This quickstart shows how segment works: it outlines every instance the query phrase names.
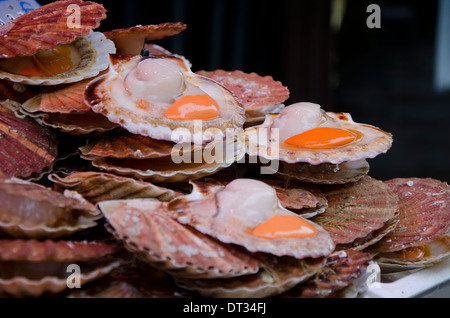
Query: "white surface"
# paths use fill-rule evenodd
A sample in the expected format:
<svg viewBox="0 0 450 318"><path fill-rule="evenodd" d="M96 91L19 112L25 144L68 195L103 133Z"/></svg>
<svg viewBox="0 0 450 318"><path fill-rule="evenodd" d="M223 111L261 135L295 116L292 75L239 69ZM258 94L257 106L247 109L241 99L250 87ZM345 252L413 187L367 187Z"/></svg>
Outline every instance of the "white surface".
<svg viewBox="0 0 450 318"><path fill-rule="evenodd" d="M363 297L368 298L401 298L424 297L441 297L450 298L450 256L447 259L434 266L417 271L390 283L381 283L379 288L369 288Z"/></svg>

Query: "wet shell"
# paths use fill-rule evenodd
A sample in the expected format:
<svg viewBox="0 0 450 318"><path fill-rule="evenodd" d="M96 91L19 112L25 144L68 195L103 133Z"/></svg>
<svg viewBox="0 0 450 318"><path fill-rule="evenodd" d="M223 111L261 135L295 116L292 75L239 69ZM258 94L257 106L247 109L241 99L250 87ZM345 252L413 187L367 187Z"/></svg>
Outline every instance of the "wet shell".
<svg viewBox="0 0 450 318"><path fill-rule="evenodd" d="M260 271L254 275L250 275L223 280L223 279L192 280L175 277L177 285L188 290L196 292L203 296L219 298L259 298L275 296L284 292L305 281L316 273L317 269L323 266L323 261L316 261L312 267L309 263L313 261L300 260L291 258L276 258L264 255L261 261L263 264Z"/></svg>
<svg viewBox="0 0 450 318"><path fill-rule="evenodd" d="M290 164L299 163L307 163L313 165L317 165L325 163L334 164L357 161L372 158L389 150L392 144L392 135L376 127L365 124L361 124L354 122L349 113L340 113L322 112L319 105L308 103L298 103L286 107L281 114L271 114L267 115L264 124L246 129L244 134L248 140L248 146L247 153L251 156L260 157L271 160L279 160ZM284 130L295 130L308 126L303 132L313 128L322 127L330 127L343 129L352 132L357 135L357 139L346 145L326 148L303 148L289 145L284 143L285 139L282 135L280 128L272 129L277 120L281 123L283 118L288 120L289 124L284 124L280 127ZM295 110L302 108L311 110L312 106L318 106L314 110L315 117L320 117L318 126L310 127L312 123L304 120L300 123L301 117L297 118L289 113Z"/></svg>
<svg viewBox="0 0 450 318"><path fill-rule="evenodd" d="M78 193L71 191L67 191L63 194L56 192L37 184L16 179L4 180L0 183L0 195L2 204L2 208L0 216L0 231L4 232L14 237L45 238L55 238L72 234L96 225L95 221L101 217L101 213L94 206L83 199Z"/></svg>
<svg viewBox="0 0 450 318"><path fill-rule="evenodd" d="M181 182L189 180L196 180L213 174L220 170L228 167L242 158L245 153L245 147L243 143L231 141L221 142L213 142L205 146L188 144L176 144L169 142L156 140L142 136L131 135L91 145L81 148L83 159L92 160L92 165L103 170L117 174L146 180L157 183L166 183ZM101 154L105 154L110 157L96 157ZM130 144L124 144L124 140L130 140Z"/></svg>
<svg viewBox="0 0 450 318"><path fill-rule="evenodd" d="M100 21L106 18L106 11L102 5L94 2L78 0L68 0L66 1L57 1L41 7L25 14L6 24L0 27L0 58L9 58L17 56L33 55L39 50L51 49L60 44L72 43L77 38L81 36L87 36L91 31L100 25ZM74 27L68 22L73 11L68 9L72 5L77 5L80 10L80 22L79 27Z"/></svg>
<svg viewBox="0 0 450 318"><path fill-rule="evenodd" d="M367 176L355 183L338 186L324 186L320 188L326 197L328 203L328 207L324 213L317 216L312 219L315 222L320 225L331 234L334 242L340 248L348 248L353 247L359 249L363 249L368 244L372 244L381 239L380 235L386 235L386 232L393 229L398 219L398 199L388 186L379 181Z"/></svg>
<svg viewBox="0 0 450 318"><path fill-rule="evenodd" d="M247 120L253 118L263 117L267 114L280 112L284 107L284 103L289 97L289 90L280 82L275 80L270 76L261 76L255 73L245 73L241 71L231 71L217 70L212 72L204 71L199 71L195 73L214 79L235 94L241 101L245 108Z"/></svg>
<svg viewBox="0 0 450 318"><path fill-rule="evenodd" d="M49 130L39 125L31 119L21 118L16 117L13 111L9 109L12 105L7 102L3 102L0 106L0 177L18 177L28 179L39 179L41 175L51 169L57 155L57 145L56 136Z"/></svg>
<svg viewBox="0 0 450 318"><path fill-rule="evenodd" d="M307 257L318 257L329 254L334 250L334 246L328 233L316 224L306 220L296 214L281 207L277 198L275 190L261 182L249 179L236 179L225 187L218 185L209 185L192 183L194 188L191 194L172 200L167 206L167 212L172 214L179 222L188 225L205 234L212 236L225 243L237 244L244 247L251 252L264 252L279 256L292 256L300 259ZM304 220L314 228L316 232L314 236L306 238L296 238L286 237L274 239L268 239L256 236L251 233L254 228L274 215L294 216ZM230 199L230 195L235 193L234 187L247 189L250 193L245 195L248 201L238 203ZM262 201L260 191L266 191L266 197ZM237 204L247 208L239 211ZM232 204L235 202L235 206L227 208L226 204ZM218 199L223 195L229 199Z"/></svg>
<svg viewBox="0 0 450 318"><path fill-rule="evenodd" d="M259 268L258 261L245 253L239 252L236 248L224 246L210 238L177 222L166 213L163 207L165 203L146 199L110 201L99 202L99 206L117 238L124 241L126 247L154 266L177 276L193 278L225 278L255 273Z"/></svg>
<svg viewBox="0 0 450 318"><path fill-rule="evenodd" d="M409 270L418 269L432 266L442 261L450 256L450 236L445 236L423 246L412 247L394 252L379 253L375 258L383 273L388 273ZM419 248L419 253L411 255L413 253Z"/></svg>
<svg viewBox="0 0 450 318"><path fill-rule="evenodd" d="M68 289L67 280L71 272L67 273L67 269L70 264L79 264L81 271L80 281L82 285L105 275L120 265L120 260L111 259L107 257L120 251L118 246L101 243L60 241L56 242L47 240L40 242L33 240L0 240L0 289L16 297L38 297L46 293L55 294Z"/></svg>
<svg viewBox="0 0 450 318"><path fill-rule="evenodd" d="M410 247L421 246L434 241L438 238L450 232L450 208L448 204L450 201L450 189L447 183L428 178L423 179L419 178L398 178L384 182L399 198L399 208L400 212L398 224L394 230L387 235L373 247L375 251L382 252L390 252L404 249Z"/></svg>
<svg viewBox="0 0 450 318"><path fill-rule="evenodd" d="M365 252L349 249L350 250L336 252L326 258L324 266L320 268L316 274L311 278L295 287L282 295L282 297L295 298L321 298L332 297L342 290L353 284L360 285L367 285L367 279L360 280L367 277L367 268L374 263L370 254Z"/></svg>
<svg viewBox="0 0 450 318"><path fill-rule="evenodd" d="M136 55L140 54L146 42L154 41L178 34L186 29L186 25L180 22L175 23L163 23L155 25L144 25L146 26L139 25L124 29L118 29L110 31L104 33L106 37L114 42L117 50L117 54L126 55Z"/></svg>
<svg viewBox="0 0 450 318"><path fill-rule="evenodd" d="M58 74L42 76L38 75L26 76L28 75L20 75L19 71L24 63L28 63L29 57L18 57L0 60L0 78L9 80L18 83L22 83L32 85L57 85L77 82L85 79L94 77L108 68L108 60L109 54L115 54L115 48L113 42L106 39L102 33L98 32L92 32L86 36L77 38L74 42L68 45L72 52L70 57L74 65L68 70Z"/></svg>
<svg viewBox="0 0 450 318"><path fill-rule="evenodd" d="M131 133L150 137L155 139L172 141L175 134L180 132L187 133L190 143L199 140L205 144L212 141L235 135L241 132L245 119L244 108L232 93L215 81L192 72L188 61L179 56L165 57L120 56L111 54L110 61L110 73L91 83L85 95L85 100L92 110L105 116L111 121L120 125ZM166 110L183 96L191 96L194 95L207 95L217 102L220 110L218 116L207 120L173 120L165 117ZM165 68L170 75L157 77L158 79L170 81L170 85L157 85L154 80L137 80L136 74L149 74L158 75L161 70L157 71L142 70L141 68L154 67L159 63L167 63ZM142 96L137 96L138 93L130 94L131 90L137 90ZM147 102L142 105L141 101Z"/></svg>
<svg viewBox="0 0 450 318"><path fill-rule="evenodd" d="M169 201L173 199L179 194L172 190L159 187L147 182L140 181L130 178L118 176L106 173L94 172L80 172L64 177L53 174L49 176L50 180L55 183L55 187L57 191L68 190L76 191L81 194L85 199L94 204L102 201L123 199L152 198L161 201Z"/></svg>
<svg viewBox="0 0 450 318"><path fill-rule="evenodd" d="M276 176L281 177L285 180L290 181L294 181L315 184L322 184L327 185L353 183L359 180L364 176L368 174L370 168L369 163L365 160L357 160L359 161L345 162L338 164L333 164L325 163L317 165L312 165L305 163L288 164L284 162L280 162L280 166L276 171L270 168L270 166L265 165L264 169L271 169Z"/></svg>

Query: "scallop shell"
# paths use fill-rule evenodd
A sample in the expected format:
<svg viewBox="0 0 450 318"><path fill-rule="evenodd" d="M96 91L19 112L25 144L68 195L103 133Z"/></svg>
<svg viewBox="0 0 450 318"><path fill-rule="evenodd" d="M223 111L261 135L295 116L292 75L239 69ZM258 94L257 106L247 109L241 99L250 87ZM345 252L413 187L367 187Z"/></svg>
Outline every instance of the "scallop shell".
<svg viewBox="0 0 450 318"><path fill-rule="evenodd" d="M200 76L192 72L188 61L181 57L159 57L125 56L111 55L110 60L110 73L91 83L85 95L85 100L92 110L105 116L111 121L120 125L131 133L150 137L155 139L171 141L175 133L181 130L188 131L191 141L200 140L204 143L233 136L241 132L245 120L244 109L233 94L216 82L208 78ZM144 110L138 107L140 99L130 94L124 83L127 75L138 66L140 62L151 58L174 62L173 66L179 68L184 89L181 94L187 91L187 83L192 87L202 90L214 98L219 105L220 113L218 117L208 120L172 120L164 117L164 113L172 103L149 100L149 110ZM179 91L174 95L169 95L170 99L180 97Z"/></svg>
<svg viewBox="0 0 450 318"><path fill-rule="evenodd" d="M166 203L145 199L136 199L132 200L104 201L98 204L117 238L124 241L126 247L154 266L177 276L193 278L225 278L250 274L258 271L259 267L258 261L246 254L230 246L225 246L198 232L180 224L169 216L162 207Z"/></svg>
<svg viewBox="0 0 450 318"><path fill-rule="evenodd" d="M0 240L0 289L16 297L38 297L44 294L55 294L68 289L67 279L71 272L66 272L70 264L78 264L81 270L80 281L81 285L99 278L107 274L120 265L120 260L111 259L107 257L120 251L118 246L101 243L87 242L77 242L63 241L55 242L47 240L40 242L33 240Z"/></svg>
<svg viewBox="0 0 450 318"><path fill-rule="evenodd" d="M191 194L174 199L167 205L166 210L174 216L180 223L188 225L205 234L213 237L225 243L237 244L244 247L251 252L262 252L280 256L290 256L301 259L307 257L319 257L331 253L335 248L328 233L315 223L305 220L318 231L315 236L307 238L281 238L270 240L252 235L251 230L274 215L290 215L302 218L302 217L281 207L274 191L273 196L270 200L278 202L277 209L255 215L255 207L248 211L239 212L235 210L231 213L227 213L228 208L220 209L224 201L219 202L218 196L220 192L230 188L218 185L209 185L192 183L194 188ZM249 182L248 189L253 189L257 182L260 187L262 182L246 179L238 179L229 184L240 184ZM247 203L241 202L244 207Z"/></svg>
<svg viewBox="0 0 450 318"><path fill-rule="evenodd" d="M204 71L198 71L197 74L211 78L218 82L228 89L240 99L245 108L247 120L253 118L258 118L262 117L264 122L264 115L271 113L279 113L284 107L284 103L289 97L289 89L280 82L275 80L270 76L261 76L255 73L245 73L241 71L231 71L217 70L212 72Z"/></svg>
<svg viewBox="0 0 450 318"><path fill-rule="evenodd" d="M88 160L92 160L92 165L103 170L117 174L146 180L157 183L171 183L197 179L211 175L222 169L229 167L235 162L239 161L245 155L245 144L233 141L213 142L205 146L189 144L176 144L135 135L126 135L120 137L81 148L82 157ZM174 152L174 147L179 150ZM125 143L129 139L129 145ZM106 157L97 156L102 154Z"/></svg>
<svg viewBox="0 0 450 318"><path fill-rule="evenodd" d="M42 174L50 170L55 161L57 154L57 145L56 136L49 130L39 125L33 120L26 118L21 119L15 116L14 112L8 108L14 109L9 102L2 102L0 106L0 177L16 177L32 179L39 179Z"/></svg>
<svg viewBox="0 0 450 318"><path fill-rule="evenodd" d="M305 182L306 183L327 185L353 183L359 180L366 175L367 175L370 169L369 163L365 160L360 160L356 161L345 162L338 164L333 164L325 163L317 165L312 165L305 163L288 164L284 162L280 162L280 166L276 171L268 165L263 166L268 171L273 171L276 177L280 177L287 181Z"/></svg>
<svg viewBox="0 0 450 318"><path fill-rule="evenodd" d="M315 222L320 225L331 234L334 242L340 248L351 248L362 249L380 239L382 235L386 235L386 232L392 230L398 220L398 199L388 186L379 181L367 176L359 181L351 184L336 186L324 186L320 188L324 194L328 202L328 207L324 213L317 216L312 219Z"/></svg>
<svg viewBox="0 0 450 318"><path fill-rule="evenodd" d="M335 113L327 112L323 114L324 120L343 129L351 131L359 136L356 140L347 145L337 147L321 148L303 148L287 145L281 142L276 135L277 130L272 130L271 128L276 118L282 116L283 112L280 114L272 114L266 115L266 119L263 124L246 129L244 134L248 140L248 146L247 153L251 156L260 157L271 160L279 160L290 164L299 163L307 163L313 165L317 165L325 163L334 164L338 164L372 158L389 150L392 144L392 135L376 127L365 124L360 124L353 121L350 114L346 113ZM300 103L288 106L285 110L290 110L292 106L308 103Z"/></svg>
<svg viewBox="0 0 450 318"><path fill-rule="evenodd" d="M17 56L33 55L39 50L51 49L60 44L72 43L77 38L81 36L87 36L91 31L100 25L100 21L106 18L106 11L102 5L94 2L78 0L69 0L65 1L57 1L46 5L27 13L0 27L0 58L9 58ZM74 27L68 22L73 10L68 10L70 5L77 5L80 10L80 22L79 27Z"/></svg>
<svg viewBox="0 0 450 318"><path fill-rule="evenodd" d="M428 178L398 178L390 180L384 182L399 198L399 211L400 209L399 221L395 229L387 235L373 247L374 251L383 252L391 252L404 249L410 247L425 245L450 232L450 209L448 204L450 201L450 189L447 183Z"/></svg>
<svg viewBox="0 0 450 318"><path fill-rule="evenodd" d="M450 256L450 236L444 236L423 246L419 246L419 248L423 248L425 254L421 257L413 258L407 258L407 249L405 249L394 252L381 253L375 256L375 260L380 266L383 273L388 273L409 270L419 269L432 266L442 261Z"/></svg>
<svg viewBox="0 0 450 318"><path fill-rule="evenodd" d="M100 211L94 206L83 199L78 193L71 191L67 191L63 194L56 192L37 184L16 179L9 179L0 182L0 194L2 205L2 212L0 218L0 231L7 233L14 237L45 238L55 238L72 234L96 225L95 221L101 217Z"/></svg>
<svg viewBox="0 0 450 318"><path fill-rule="evenodd" d="M110 31L104 33L106 37L114 42L117 50L117 54L126 55L136 55L140 54L146 42L154 41L178 34L186 29L186 25L180 22L175 23L163 23L155 25L144 25L146 26L139 25L124 29L118 29Z"/></svg>
<svg viewBox="0 0 450 318"><path fill-rule="evenodd" d="M55 86L46 89L39 94L27 100L22 106L20 111L25 114L33 117L43 124L59 130L65 133L76 135L88 135L99 134L113 130L118 128L119 126L108 121L104 116L94 113L90 109L84 102L84 93L88 85L92 79L88 79L82 81L70 84Z"/></svg>
<svg viewBox="0 0 450 318"><path fill-rule="evenodd" d="M18 59L23 59L23 57L11 58L15 60L3 60L0 64L3 63L0 70L0 78L9 80L18 83L22 83L32 85L57 85L78 82L84 79L95 77L101 72L108 68L108 55L115 53L115 48L113 42L106 39L102 33L98 32L92 32L86 36L77 38L70 46L78 52L80 61L75 67L68 71L59 74L47 76L29 76L21 75L5 70L5 67L15 69L20 63ZM9 63L7 67L5 63Z"/></svg>
<svg viewBox="0 0 450 318"><path fill-rule="evenodd" d="M332 297L342 290L358 282L358 280L364 280L363 284L366 285L367 279L360 278L367 278L367 268L374 263L370 254L365 252L349 249L350 250L336 252L326 258L324 266L319 269L315 276L300 284L282 295L282 297L291 298L321 298Z"/></svg>
<svg viewBox="0 0 450 318"><path fill-rule="evenodd" d="M56 190L71 190L80 193L85 199L94 204L103 201L125 199L150 198L156 199L160 201L169 201L175 198L179 194L172 190L159 187L147 182L140 181L130 178L118 176L106 173L94 172L78 172L65 177L61 177L56 174L49 175L49 180L55 183Z"/></svg>
<svg viewBox="0 0 450 318"><path fill-rule="evenodd" d="M314 262L314 266L310 266L311 261L288 258L278 258L266 256L260 261L263 263L259 272L255 274L227 279L199 279L195 280L175 277L177 285L188 290L196 292L203 296L219 298L259 298L275 296L284 292L305 281L316 273L316 272L322 265L323 261L319 262Z"/></svg>

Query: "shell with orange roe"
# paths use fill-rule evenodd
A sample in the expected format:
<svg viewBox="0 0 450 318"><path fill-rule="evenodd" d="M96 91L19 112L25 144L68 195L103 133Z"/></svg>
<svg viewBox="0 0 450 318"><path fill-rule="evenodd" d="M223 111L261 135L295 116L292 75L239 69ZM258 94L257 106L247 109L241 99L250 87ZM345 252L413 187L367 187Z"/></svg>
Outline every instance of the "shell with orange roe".
<svg viewBox="0 0 450 318"><path fill-rule="evenodd" d="M71 264L77 264L81 267L80 283L85 284L104 276L121 265L121 260L113 256L123 250L117 245L84 241L56 241L46 240L42 241L30 240L14 240L2 239L0 243L0 291L4 291L10 295L17 297L39 297L45 294L56 294L68 290L67 270Z"/></svg>
<svg viewBox="0 0 450 318"><path fill-rule="evenodd" d="M310 103L297 103L286 107L280 114L268 114L264 123L258 126L246 129L244 134L248 139L248 154L272 160L279 160L290 164L299 163L305 163L313 165L318 165L326 163L333 164L340 164L344 162L357 161L372 158L389 150L392 144L392 136L378 128L365 124L361 124L354 122L348 113L338 113L324 112L319 105Z"/></svg>
<svg viewBox="0 0 450 318"><path fill-rule="evenodd" d="M162 140L179 142L180 136L184 137L184 141L191 142L199 140L203 143L234 136L241 132L245 119L244 108L232 93L215 81L192 72L188 61L178 56L117 56L113 55L110 59L110 72L106 75L97 80L92 82L85 94L86 103L93 111L103 114L112 122L120 125L131 133Z"/></svg>
<svg viewBox="0 0 450 318"><path fill-rule="evenodd" d="M331 253L334 249L334 245L328 232L316 224L282 207L279 202L275 189L264 183L253 179L236 179L225 186L192 183L194 188L191 194L176 198L160 208L164 209L181 223L188 225L205 234L210 235L223 242L240 245L252 252L264 252L279 256L290 256L301 259L307 257L319 257Z"/></svg>

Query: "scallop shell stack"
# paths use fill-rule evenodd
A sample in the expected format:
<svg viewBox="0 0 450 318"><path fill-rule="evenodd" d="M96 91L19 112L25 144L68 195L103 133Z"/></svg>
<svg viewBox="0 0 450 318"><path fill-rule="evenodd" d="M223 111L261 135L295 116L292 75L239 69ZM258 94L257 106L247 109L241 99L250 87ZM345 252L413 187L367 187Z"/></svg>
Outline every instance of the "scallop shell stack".
<svg viewBox="0 0 450 318"><path fill-rule="evenodd" d="M413 178L377 181L369 175L370 159L387 152L392 147L393 135L374 126L355 122L349 113L328 113L319 105L303 102L286 105L290 89L272 77L235 70L195 70L187 58L160 46L158 40L179 34L188 27L182 22L142 25L100 33L94 31L107 16L103 6L92 1L65 0L57 1L25 14L0 28L0 265L0 295L7 297L84 297L88 298L201 297L262 298L357 297L365 294L369 267L376 266L384 273L418 270L435 265L449 256L450 211L448 205L450 192L448 184L438 180ZM82 267L76 293L67 286L70 264ZM68 27L69 5L77 5L81 11L80 27Z"/></svg>

